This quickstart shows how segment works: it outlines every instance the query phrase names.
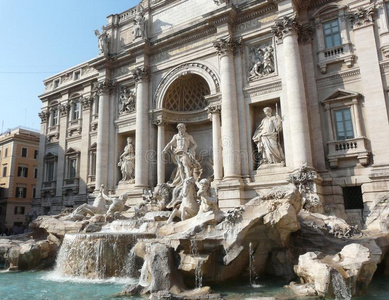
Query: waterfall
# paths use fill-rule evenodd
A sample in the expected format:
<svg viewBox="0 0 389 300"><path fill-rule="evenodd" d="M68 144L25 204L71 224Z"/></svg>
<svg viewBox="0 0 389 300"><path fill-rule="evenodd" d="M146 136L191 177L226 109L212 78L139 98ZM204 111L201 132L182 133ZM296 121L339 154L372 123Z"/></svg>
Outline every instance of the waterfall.
<svg viewBox="0 0 389 300"><path fill-rule="evenodd" d="M332 271L334 272L331 272L332 283L335 296L335 300L350 300L352 296L351 295L351 289L350 285L348 285L346 281L342 275L336 271Z"/></svg>
<svg viewBox="0 0 389 300"><path fill-rule="evenodd" d="M66 234L59 252L56 263L56 271L64 275L88 278L99 279L113 277L127 277L134 274L135 256L131 251L139 236L133 234L111 233L93 233L89 234Z"/></svg>
<svg viewBox="0 0 389 300"><path fill-rule="evenodd" d="M201 288L202 286L203 270L202 272L203 261L200 257L198 249L197 241L195 240L190 240L190 254L191 254L193 258L197 260L197 264L195 270L195 288Z"/></svg>
<svg viewBox="0 0 389 300"><path fill-rule="evenodd" d="M252 287L259 287L258 283L257 285L258 275L255 270L255 259L253 247L251 241L249 244L249 267L250 285Z"/></svg>

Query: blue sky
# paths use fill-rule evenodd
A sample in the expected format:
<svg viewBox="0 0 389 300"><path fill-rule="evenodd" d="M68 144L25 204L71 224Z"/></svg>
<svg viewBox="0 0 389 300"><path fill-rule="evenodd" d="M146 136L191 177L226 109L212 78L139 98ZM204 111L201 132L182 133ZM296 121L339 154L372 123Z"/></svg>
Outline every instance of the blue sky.
<svg viewBox="0 0 389 300"><path fill-rule="evenodd" d="M90 59L98 55L97 39L94 33L95 28L101 30L101 26L106 24L106 17L111 14L120 13L137 5L141 1L135 0L0 0L0 25L2 29L0 44L0 132L19 126L40 129L40 119L38 115L41 105L38 95L42 94L44 90L43 80L59 72Z"/></svg>

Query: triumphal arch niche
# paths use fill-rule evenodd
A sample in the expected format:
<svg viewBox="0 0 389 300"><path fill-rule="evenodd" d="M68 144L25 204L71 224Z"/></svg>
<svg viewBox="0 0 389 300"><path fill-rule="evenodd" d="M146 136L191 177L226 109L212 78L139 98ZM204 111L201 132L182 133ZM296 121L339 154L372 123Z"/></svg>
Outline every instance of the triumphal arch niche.
<svg viewBox="0 0 389 300"><path fill-rule="evenodd" d="M201 164L201 170L196 176L200 178L221 179L221 172L216 171L222 168L221 163L220 134L220 100L219 79L214 71L210 68L200 63L188 63L179 66L170 71L161 81L157 88L154 99L153 122L158 127L157 142L157 183L160 184L168 182L173 183L176 176L177 168L173 153L163 151L165 147L177 132L176 124L183 123L186 127L186 132L189 132L196 144L194 153L196 160Z"/></svg>

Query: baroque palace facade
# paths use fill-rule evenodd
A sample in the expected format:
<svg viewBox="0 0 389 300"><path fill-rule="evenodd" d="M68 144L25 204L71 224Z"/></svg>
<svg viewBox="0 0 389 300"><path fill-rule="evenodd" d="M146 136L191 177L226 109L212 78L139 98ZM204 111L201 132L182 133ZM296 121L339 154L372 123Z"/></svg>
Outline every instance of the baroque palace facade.
<svg viewBox="0 0 389 300"><path fill-rule="evenodd" d="M77 206L92 198L103 184L111 194L129 193L129 204L140 202L144 191L172 180L175 167L173 153L166 152L165 146L176 138L177 124L184 123L195 144L193 152L202 169L198 176L212 178L212 185L217 188L220 208L228 209L245 203L261 190L288 183L291 174L300 169L298 182L304 182L304 176L310 176L313 182L307 192L313 200L321 202L325 210L347 219L352 223L358 223L371 204L389 191L389 154L388 97L389 61L389 2L369 0L346 1L304 0L149 0L119 14L110 15L101 31L95 30L100 54L95 58L44 80L45 90L40 97L42 102L39 180L35 205L43 213L58 213L62 208Z"/></svg>

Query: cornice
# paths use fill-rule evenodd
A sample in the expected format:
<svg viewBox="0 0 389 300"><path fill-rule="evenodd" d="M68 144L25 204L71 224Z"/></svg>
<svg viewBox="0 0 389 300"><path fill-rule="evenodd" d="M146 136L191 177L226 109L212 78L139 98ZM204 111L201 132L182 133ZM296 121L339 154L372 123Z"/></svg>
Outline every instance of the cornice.
<svg viewBox="0 0 389 300"><path fill-rule="evenodd" d="M78 86L82 86L83 89L87 83L88 85L93 79L97 78L99 74L95 73L96 74L92 74L85 78L76 81L70 82L67 84L54 89L54 90L49 91L37 96L42 100L40 101L44 101L43 98L51 97L52 96L56 94L62 94L67 92L67 91L72 89Z"/></svg>
<svg viewBox="0 0 389 300"><path fill-rule="evenodd" d="M342 72L341 72L327 76L318 78L316 80L318 84L321 83L323 83L335 80L344 78L356 76L360 75L360 70L359 68L357 69L353 69L348 71Z"/></svg>

